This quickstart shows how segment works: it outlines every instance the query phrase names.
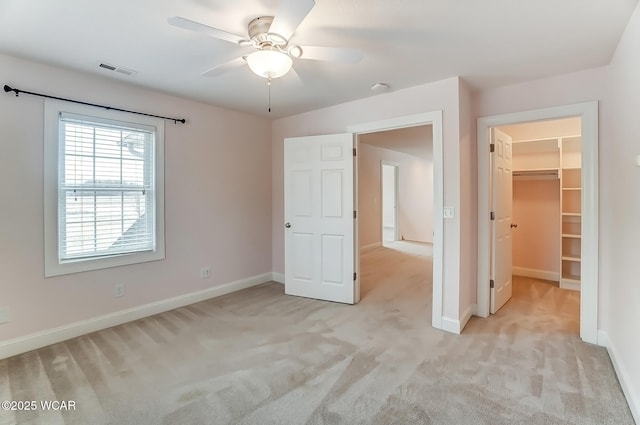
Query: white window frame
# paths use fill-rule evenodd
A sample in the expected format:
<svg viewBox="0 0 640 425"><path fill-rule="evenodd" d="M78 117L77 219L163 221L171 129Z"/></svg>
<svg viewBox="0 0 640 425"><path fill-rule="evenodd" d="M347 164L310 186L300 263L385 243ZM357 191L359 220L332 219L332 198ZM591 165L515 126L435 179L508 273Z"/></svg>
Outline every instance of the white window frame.
<svg viewBox="0 0 640 425"><path fill-rule="evenodd" d="M45 277L49 277L146 262L165 259L164 203L164 120L157 118L54 100L46 99L44 103L44 263ZM137 252L94 258L87 258L61 262L59 258L58 198L59 172L59 121L61 112L95 117L97 122L107 120L126 122L155 128L154 160L155 194L155 247L152 251Z"/></svg>

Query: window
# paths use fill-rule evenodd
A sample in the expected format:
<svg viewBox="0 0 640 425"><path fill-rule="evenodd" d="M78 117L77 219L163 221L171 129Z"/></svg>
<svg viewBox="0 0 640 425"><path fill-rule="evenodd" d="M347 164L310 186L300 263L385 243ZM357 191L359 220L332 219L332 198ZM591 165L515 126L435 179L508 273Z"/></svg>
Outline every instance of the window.
<svg viewBox="0 0 640 425"><path fill-rule="evenodd" d="M46 101L45 112L45 276L51 276L155 260L164 258L162 184L163 120L82 106Z"/></svg>

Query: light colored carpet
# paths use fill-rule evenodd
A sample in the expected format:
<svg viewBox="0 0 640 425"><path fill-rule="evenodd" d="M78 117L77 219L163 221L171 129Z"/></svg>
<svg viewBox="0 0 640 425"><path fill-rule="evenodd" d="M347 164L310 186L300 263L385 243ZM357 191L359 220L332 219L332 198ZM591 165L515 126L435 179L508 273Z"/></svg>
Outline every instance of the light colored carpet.
<svg viewBox="0 0 640 425"><path fill-rule="evenodd" d="M70 412L0 412L0 424L139 424L448 424L598 424L634 424L605 349L583 343L578 339L578 295L543 281L515 279L513 299L496 315L488 319L472 319L461 337L431 329L431 262L425 245L401 242L367 252L362 259L362 301L357 307L286 296L281 284L268 284L64 342L0 362L0 400L75 400L78 409Z"/></svg>

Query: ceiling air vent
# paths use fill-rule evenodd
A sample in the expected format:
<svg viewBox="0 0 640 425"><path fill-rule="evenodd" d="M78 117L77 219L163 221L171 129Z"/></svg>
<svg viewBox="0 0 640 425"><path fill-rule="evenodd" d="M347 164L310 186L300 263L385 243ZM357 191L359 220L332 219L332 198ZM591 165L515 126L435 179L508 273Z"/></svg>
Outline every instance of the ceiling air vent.
<svg viewBox="0 0 640 425"><path fill-rule="evenodd" d="M136 74L136 71L131 70L124 68L111 65L103 63L99 63L99 67L110 71L114 71L128 76Z"/></svg>

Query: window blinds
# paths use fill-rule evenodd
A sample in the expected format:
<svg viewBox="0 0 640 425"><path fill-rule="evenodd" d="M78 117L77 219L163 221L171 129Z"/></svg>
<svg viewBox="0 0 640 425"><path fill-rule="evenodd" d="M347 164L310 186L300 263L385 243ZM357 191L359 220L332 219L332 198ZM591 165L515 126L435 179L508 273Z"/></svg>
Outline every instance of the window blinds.
<svg viewBox="0 0 640 425"><path fill-rule="evenodd" d="M58 188L58 249L60 262L155 250L155 226L154 150L155 128L142 125L113 121L66 113L61 113L59 120L60 138Z"/></svg>

